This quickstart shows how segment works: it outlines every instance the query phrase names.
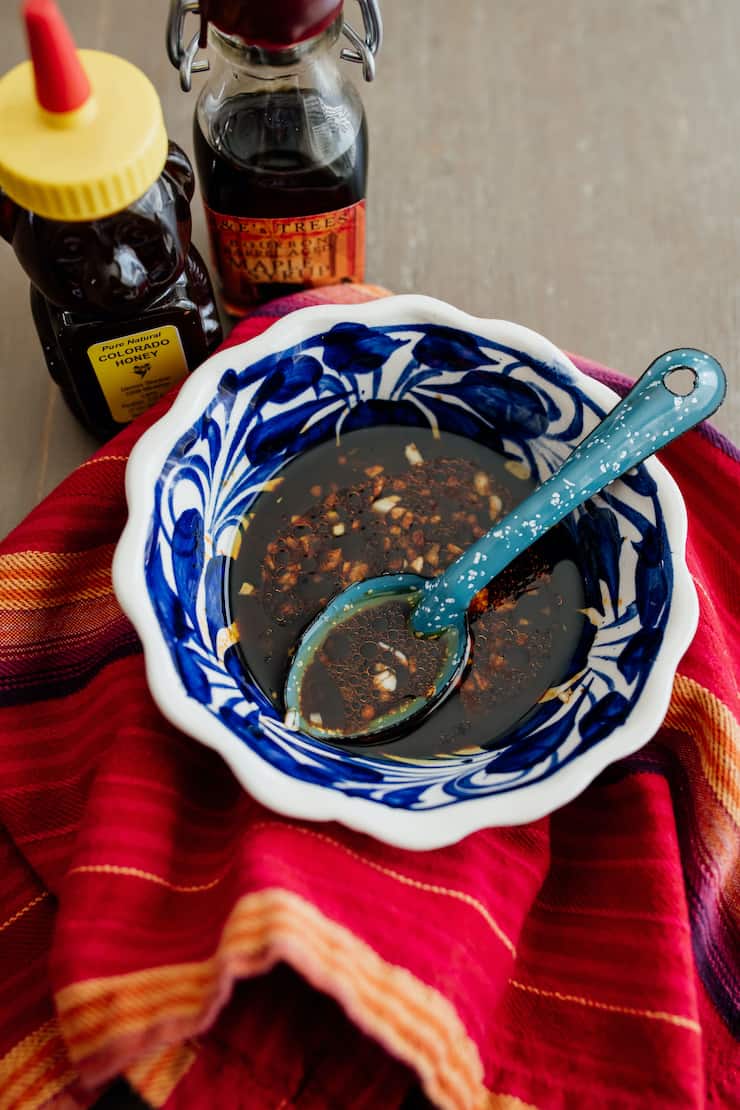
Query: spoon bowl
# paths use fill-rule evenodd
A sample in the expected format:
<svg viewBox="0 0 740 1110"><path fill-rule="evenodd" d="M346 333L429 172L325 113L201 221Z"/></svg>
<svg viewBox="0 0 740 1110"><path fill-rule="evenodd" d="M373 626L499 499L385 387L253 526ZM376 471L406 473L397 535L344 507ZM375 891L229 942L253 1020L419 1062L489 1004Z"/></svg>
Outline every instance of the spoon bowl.
<svg viewBox="0 0 740 1110"><path fill-rule="evenodd" d="M452 691L462 676L469 658L470 638L466 611L456 611L451 622L435 636L441 647L440 667L434 677L432 690L404 701L402 718L399 722L393 712L377 714L357 728L333 728L306 710L302 693L310 668L317 663L335 631L345 627L349 618L366 613L379 606L400 603L412 613L421 600L429 581L420 575L405 573L378 576L355 583L335 597L307 628L298 643L286 683L285 696L286 712L285 723L288 728L309 733L318 739L374 743L381 733L384 741L392 737L393 732L416 724L435 708L441 697ZM394 654L391 645L383 644L390 659ZM399 664L393 661L396 671Z"/></svg>

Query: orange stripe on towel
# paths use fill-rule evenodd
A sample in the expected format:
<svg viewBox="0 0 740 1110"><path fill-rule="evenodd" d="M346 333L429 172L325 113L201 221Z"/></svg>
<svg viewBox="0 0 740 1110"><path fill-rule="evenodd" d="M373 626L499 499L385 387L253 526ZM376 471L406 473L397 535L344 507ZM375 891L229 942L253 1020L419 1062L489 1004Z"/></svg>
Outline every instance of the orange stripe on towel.
<svg viewBox="0 0 740 1110"><path fill-rule="evenodd" d="M271 888L244 896L235 906L226 923L217 951L208 961L154 968L125 975L84 981L64 987L56 996L61 1023L74 1061L90 1060L115 1052L117 1040L126 1041L129 1053L156 1042L158 1028L166 1028L168 1039L192 1037L210 1024L229 992L234 979L260 973L281 960L287 961L317 988L335 996L355 1022L391 1052L417 1070L429 1096L440 1108L488 1108L492 1097L483 1084L483 1071L479 1053L451 1003L439 992L417 979L407 969L388 963L346 928L325 917L311 904L289 891Z"/></svg>
<svg viewBox="0 0 740 1110"><path fill-rule="evenodd" d="M211 890L224 880L225 875L221 875L207 883L190 885L178 885L155 874L135 867L107 864L91 864L77 866L70 869L68 874L83 873L99 873L138 878L162 886L171 891L179 893L197 893Z"/></svg>
<svg viewBox="0 0 740 1110"><path fill-rule="evenodd" d="M724 702L695 680L678 674L674 681L672 697L664 724L688 735L697 746L704 774L713 791L736 825L740 823L740 725ZM705 729L696 728L699 721L705 722Z"/></svg>
<svg viewBox="0 0 740 1110"><path fill-rule="evenodd" d="M441 896L462 902L479 914L485 921L491 931L512 956L516 958L516 948L512 941L498 924L483 903L478 899L464 891L419 880L367 858L326 834L313 829L295 825L291 830L330 845L343 853L386 876L392 878L398 882L424 892ZM277 823L266 821L254 823L253 830L261 827L268 828Z"/></svg>
<svg viewBox="0 0 740 1110"><path fill-rule="evenodd" d="M16 1044L10 1052L0 1059L0 1110L31 1110L42 1105L69 1084L77 1077L77 1073L70 1063L57 1021L51 1020Z"/></svg>
<svg viewBox="0 0 740 1110"><path fill-rule="evenodd" d="M143 1057L125 1071L126 1077L130 1083L149 1104L157 1108L163 1106L179 1081L187 1072L197 1057L197 1050L192 1042L187 1041L159 1049Z"/></svg>
<svg viewBox="0 0 740 1110"><path fill-rule="evenodd" d="M0 932L11 926L37 905L49 897L49 891L42 891L42 892L0 924Z"/></svg>
<svg viewBox="0 0 740 1110"><path fill-rule="evenodd" d="M662 1011L631 1007L610 1003L585 996L579 996L542 988L513 979L509 979L510 985L519 990L556 1001L580 1005L589 1008L632 1017L637 1017L657 1021L661 1021L690 1031L701 1035L701 1028L697 1022L690 1018Z"/></svg>
<svg viewBox="0 0 740 1110"><path fill-rule="evenodd" d="M114 545L105 545L88 552L53 553L32 550L0 556L0 610L46 609L82 600L90 600L108 595L112 592L111 567Z"/></svg>

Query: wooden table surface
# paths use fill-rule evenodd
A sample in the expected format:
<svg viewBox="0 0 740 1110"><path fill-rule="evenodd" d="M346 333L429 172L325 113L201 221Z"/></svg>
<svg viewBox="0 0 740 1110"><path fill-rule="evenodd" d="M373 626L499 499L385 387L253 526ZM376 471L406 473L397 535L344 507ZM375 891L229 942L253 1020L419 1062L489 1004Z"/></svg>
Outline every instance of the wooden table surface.
<svg viewBox="0 0 740 1110"><path fill-rule="evenodd" d="M723 362L730 378L729 396L715 423L734 439L740 439L740 298L740 6L736 0L533 0L525 5L516 0L384 0L385 38L376 84L363 88L371 136L368 279L398 291L417 291L441 297L475 314L507 318L531 326L563 348L597 358L635 377L661 350L687 344L707 348ZM71 418L47 373L30 315L27 280L7 245L0 243L0 537L97 446ZM160 92L170 135L191 152L190 126L200 77L190 95L183 94L164 50L167 0L60 0L79 45L119 53L143 68ZM25 49L14 0L0 9L0 72L23 58ZM195 242L206 247L199 200L194 203ZM348 0L348 15L357 24L360 8Z"/></svg>

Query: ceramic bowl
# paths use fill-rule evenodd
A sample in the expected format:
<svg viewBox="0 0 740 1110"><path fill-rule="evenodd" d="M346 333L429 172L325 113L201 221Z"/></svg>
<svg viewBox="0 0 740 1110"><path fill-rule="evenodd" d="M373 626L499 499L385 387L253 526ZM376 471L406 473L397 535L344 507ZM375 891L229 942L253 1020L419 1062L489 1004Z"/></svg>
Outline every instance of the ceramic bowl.
<svg viewBox="0 0 740 1110"><path fill-rule="evenodd" d="M509 322L473 318L437 300L405 295L358 306L315 306L291 314L254 339L213 356L188 379L170 411L141 438L132 454L125 479L130 516L114 557L115 593L142 640L150 689L161 710L180 729L219 752L248 791L268 807L292 817L338 821L396 845L422 850L449 844L482 827L518 824L539 818L571 800L606 766L644 745L659 727L667 709L675 668L695 632L699 605L685 564L686 514L679 490L655 458L639 466L568 519L583 554L582 573L595 635L589 649L557 691L540 701L497 749L433 760L396 760L347 753L285 728L265 694L245 677L234 642L227 598L231 554L238 524L263 485L289 460L321 441L378 422L435 426L488 444L535 478L543 481L618 399L611 390L581 373L564 354L541 336Z"/></svg>

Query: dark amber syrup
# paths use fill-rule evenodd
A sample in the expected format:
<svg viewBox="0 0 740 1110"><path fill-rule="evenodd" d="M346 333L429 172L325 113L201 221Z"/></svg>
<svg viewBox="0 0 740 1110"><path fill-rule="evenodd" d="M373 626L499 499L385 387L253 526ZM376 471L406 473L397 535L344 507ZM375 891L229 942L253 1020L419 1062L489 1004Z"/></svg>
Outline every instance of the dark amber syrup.
<svg viewBox="0 0 740 1110"><path fill-rule="evenodd" d="M50 374L76 417L98 440L108 439L167 391L182 373L195 369L220 342L222 330L207 269L191 240L190 200L195 182L189 161L176 144L170 142L165 167L146 192L121 211L92 220L70 222L47 218L21 208L0 191L0 236L8 240L31 281L31 309ZM123 351L120 363L110 354L115 373L106 377L115 401L112 408L98 375L102 364L91 353L96 346L130 338L138 358ZM166 328L166 343L178 352L164 370L143 353L142 337Z"/></svg>
<svg viewBox="0 0 740 1110"><path fill-rule="evenodd" d="M516 476L502 458L481 445L453 434L385 426L351 432L339 443L323 443L284 467L274 488L259 495L245 519L229 585L231 617L236 621L242 658L247 671L281 713L287 668L301 633L332 596L356 579L405 569L429 576L437 575L499 518L525 497L534 483ZM583 587L570 534L562 524L525 552L476 597L470 610L473 645L470 662L459 687L445 702L403 736L372 750L398 756L429 757L494 745L551 688L565 680L585 630ZM361 701L358 661L348 657L344 681ZM337 704L333 691L327 691L326 704ZM351 750L364 750L360 744L343 744Z"/></svg>
<svg viewBox="0 0 740 1110"><path fill-rule="evenodd" d="M367 170L367 131L364 116L358 134L348 137L326 135L321 141L322 126L311 128L312 102L318 98L308 90L286 90L245 94L229 99L211 125L211 141L204 135L197 112L194 123L194 154L205 205L216 213L253 218L294 218L328 213L354 205L365 197ZM258 283L244 282L240 304L224 303L228 311L237 315L249 306L302 290L305 285L267 281Z"/></svg>
<svg viewBox="0 0 740 1110"><path fill-rule="evenodd" d="M114 340L133 332L139 333L170 326L176 329L189 370L195 369L217 345L222 336L204 262L191 246L188 268L159 302L140 310L133 323L114 317L105 319L58 308L32 285L30 293L32 314L50 374L59 387L68 406L81 423L100 441L108 440L126 425L113 417L87 354L93 344ZM206 333L203 316L208 315L210 327ZM196 280L189 280L197 269Z"/></svg>

